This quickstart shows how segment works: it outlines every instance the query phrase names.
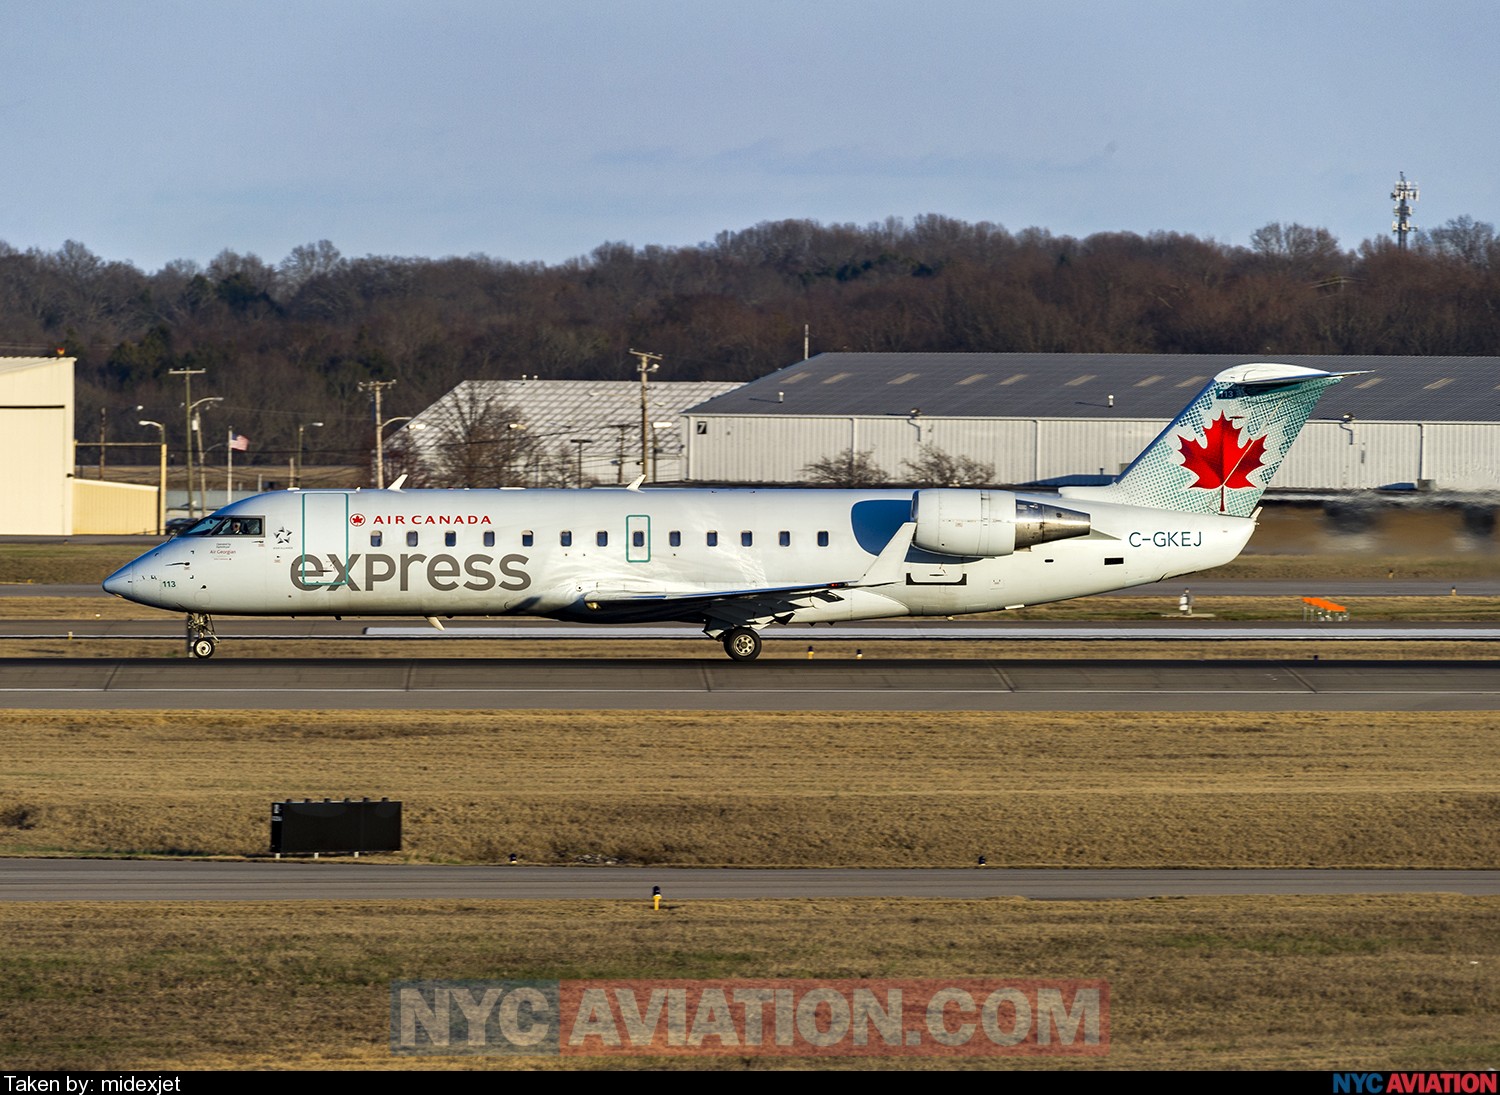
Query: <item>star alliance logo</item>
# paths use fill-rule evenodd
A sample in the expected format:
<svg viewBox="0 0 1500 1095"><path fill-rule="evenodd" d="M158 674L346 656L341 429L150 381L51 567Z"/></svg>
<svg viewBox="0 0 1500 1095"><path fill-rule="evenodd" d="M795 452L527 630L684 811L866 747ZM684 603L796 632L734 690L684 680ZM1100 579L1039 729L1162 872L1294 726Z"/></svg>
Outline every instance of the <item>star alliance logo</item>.
<svg viewBox="0 0 1500 1095"><path fill-rule="evenodd" d="M291 531L287 529L283 526L278 528L274 533L276 546L289 546L291 539Z"/></svg>

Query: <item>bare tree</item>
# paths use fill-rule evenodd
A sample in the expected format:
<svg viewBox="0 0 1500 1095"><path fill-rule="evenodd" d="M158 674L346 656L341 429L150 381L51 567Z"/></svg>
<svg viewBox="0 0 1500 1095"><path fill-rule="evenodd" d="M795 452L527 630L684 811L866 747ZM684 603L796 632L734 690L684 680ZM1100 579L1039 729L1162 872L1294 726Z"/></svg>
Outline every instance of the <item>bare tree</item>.
<svg viewBox="0 0 1500 1095"><path fill-rule="evenodd" d="M959 487L987 485L994 482L995 473L993 464L982 463L965 456L954 456L932 444L922 446L918 460L902 462L908 479L914 485L933 487Z"/></svg>
<svg viewBox="0 0 1500 1095"><path fill-rule="evenodd" d="M828 456L805 466L803 470L805 481L815 484L845 488L874 486L888 481L888 474L874 461L873 450L857 452L851 448L843 453Z"/></svg>
<svg viewBox="0 0 1500 1095"><path fill-rule="evenodd" d="M1274 221L1253 232L1251 238L1252 250L1264 259L1301 277L1320 277L1339 272L1344 259L1337 240L1327 229L1310 227L1295 223L1285 225Z"/></svg>
<svg viewBox="0 0 1500 1095"><path fill-rule="evenodd" d="M334 273L345 263L338 249L328 240L324 239L314 244L306 244L295 247L279 265L278 270L283 297L289 299L311 280Z"/></svg>
<svg viewBox="0 0 1500 1095"><path fill-rule="evenodd" d="M407 430L402 433L417 434L406 441L421 468L423 485L451 488L485 488L526 484L526 472L535 447L517 413L495 395L486 392L486 384L464 382L422 415L423 431Z"/></svg>
<svg viewBox="0 0 1500 1095"><path fill-rule="evenodd" d="M1462 215L1427 233L1427 241L1439 254L1457 259L1472 266L1483 268L1489 265L1498 250L1494 225L1476 221L1472 216Z"/></svg>

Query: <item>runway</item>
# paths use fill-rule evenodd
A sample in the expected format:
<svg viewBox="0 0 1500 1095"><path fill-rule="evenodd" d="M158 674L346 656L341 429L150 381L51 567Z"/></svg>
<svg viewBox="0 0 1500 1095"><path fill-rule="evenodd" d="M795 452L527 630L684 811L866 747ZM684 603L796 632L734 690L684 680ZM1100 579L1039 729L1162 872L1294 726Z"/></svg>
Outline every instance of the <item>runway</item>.
<svg viewBox="0 0 1500 1095"><path fill-rule="evenodd" d="M660 886L667 904L699 900L846 898L857 897L967 899L1018 897L1040 900L1100 900L1198 896L1447 893L1494 896L1500 893L1500 871L1426 870L1352 870L910 869L734 870L703 868L547 868L543 867L402 865L344 861L273 861L249 863L0 859L0 901L252 901L545 900L622 899L649 903L652 886Z"/></svg>
<svg viewBox="0 0 1500 1095"><path fill-rule="evenodd" d="M1194 660L1180 659L765 660L736 664L723 659L230 659L193 662L183 659L0 659L0 706L11 708L340 710L527 709L807 710L1292 711L1459 711L1500 709L1500 661Z"/></svg>

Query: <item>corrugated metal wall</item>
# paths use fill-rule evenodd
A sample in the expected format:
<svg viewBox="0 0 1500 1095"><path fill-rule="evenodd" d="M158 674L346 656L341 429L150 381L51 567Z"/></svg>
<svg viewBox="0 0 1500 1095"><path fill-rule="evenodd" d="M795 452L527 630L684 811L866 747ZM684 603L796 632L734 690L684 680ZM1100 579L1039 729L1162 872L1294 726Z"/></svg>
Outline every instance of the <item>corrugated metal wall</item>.
<svg viewBox="0 0 1500 1095"><path fill-rule="evenodd" d="M0 358L0 468L4 468L0 489L0 535L69 535L72 531L72 493L68 485L72 467L73 407L73 358Z"/></svg>
<svg viewBox="0 0 1500 1095"><path fill-rule="evenodd" d="M157 499L158 487L93 480L73 479L73 534L154 534L157 530L158 508Z"/></svg>
<svg viewBox="0 0 1500 1095"><path fill-rule="evenodd" d="M905 461L918 461L924 445L993 465L997 482L1016 483L1053 479L1074 474L1116 474L1165 427L1166 422L1138 420L1092 421L1088 420L799 416L689 416L686 477L693 482L791 483L805 481L807 465L854 450L872 452L874 461L894 479L899 478ZM1500 423L1437 424L1309 422L1276 477L1277 487L1318 490L1366 489L1431 479L1439 490L1484 491L1500 489Z"/></svg>

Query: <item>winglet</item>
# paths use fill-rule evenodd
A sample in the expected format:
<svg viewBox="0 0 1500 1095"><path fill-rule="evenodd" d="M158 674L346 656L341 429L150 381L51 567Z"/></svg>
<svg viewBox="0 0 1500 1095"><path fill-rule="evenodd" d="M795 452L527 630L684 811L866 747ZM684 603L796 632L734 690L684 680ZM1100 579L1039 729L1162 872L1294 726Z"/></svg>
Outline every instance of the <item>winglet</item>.
<svg viewBox="0 0 1500 1095"><path fill-rule="evenodd" d="M906 522L897 531L864 575L858 581L849 584L856 587L894 584L902 580L904 564L916 530L916 522Z"/></svg>

